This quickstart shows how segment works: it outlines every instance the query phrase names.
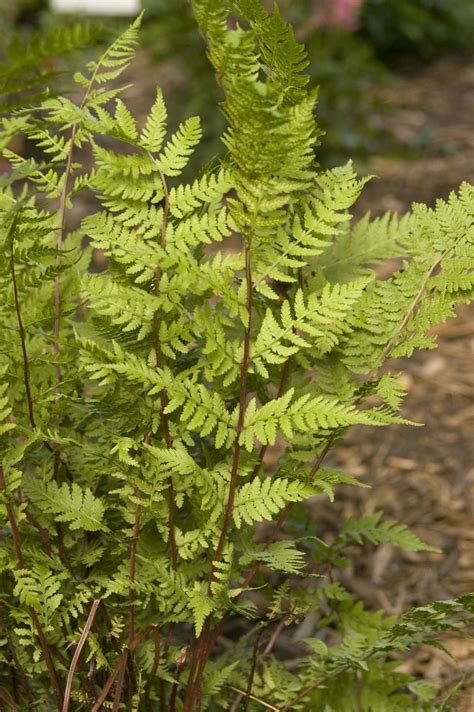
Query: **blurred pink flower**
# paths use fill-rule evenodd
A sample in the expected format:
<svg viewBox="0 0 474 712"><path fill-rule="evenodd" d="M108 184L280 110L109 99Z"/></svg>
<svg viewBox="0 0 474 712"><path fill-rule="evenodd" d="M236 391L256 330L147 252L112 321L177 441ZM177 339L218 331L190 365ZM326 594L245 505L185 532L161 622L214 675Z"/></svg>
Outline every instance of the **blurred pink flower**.
<svg viewBox="0 0 474 712"><path fill-rule="evenodd" d="M359 10L364 0L330 0L323 18L322 24L328 26L337 26L352 32L357 29L359 25L358 20Z"/></svg>

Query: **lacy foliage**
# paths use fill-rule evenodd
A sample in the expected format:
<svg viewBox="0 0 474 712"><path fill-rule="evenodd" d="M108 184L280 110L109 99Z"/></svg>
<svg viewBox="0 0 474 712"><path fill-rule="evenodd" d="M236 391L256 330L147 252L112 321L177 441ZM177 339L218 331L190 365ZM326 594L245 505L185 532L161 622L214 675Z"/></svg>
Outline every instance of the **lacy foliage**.
<svg viewBox="0 0 474 712"><path fill-rule="evenodd" d="M144 127L136 122L119 81L137 47L140 18L100 58L75 75L77 102L66 96L46 96L4 118L0 144L10 167L0 182L0 424L2 540L0 578L3 624L0 648L2 704L35 701L38 711L61 707L72 656L94 600L101 600L72 679L72 709L90 709L103 689L117 709L164 709L164 699L191 709L229 709L240 693L250 709L399 710L442 710L435 687L397 671L396 656L457 626L474 604L470 598L431 604L394 619L366 610L337 581L336 568L348 565L347 551L352 545L389 543L410 551L433 551L402 525L375 514L345 521L331 544L317 537L317 523L304 530L302 500L324 494L331 500L338 485L364 486L348 473L321 467L326 452L352 425L379 426L402 423L403 387L386 362L436 345L432 327L453 316L457 305L473 298L474 189L466 184L432 209L416 204L408 215L352 221L350 211L364 186L350 164L325 172L314 162L319 133L314 117L316 93L307 89L305 50L276 10L269 16L257 0L195 0L192 4L223 94L227 155L222 164L209 166L189 185L179 179L202 135L198 117L190 118L170 135L165 101L159 89ZM282 621L291 626L310 612L318 619L316 636L305 639L298 661L289 669L269 652L253 663L260 639ZM201 672L191 661L208 633L229 616L240 622L238 643L213 654ZM19 59L2 73L9 91L29 87L32 51L40 61L45 45L29 47L22 86ZM95 208L74 231L64 226L76 194L92 192ZM102 250L109 260L106 272L89 274L92 250ZM29 158L12 152L11 139L21 133L34 148ZM268 445L280 451L276 471L266 472L262 462ZM400 266L380 280L375 266L394 257ZM272 532L254 537L256 524L273 520ZM243 593L260 585L264 604ZM63 37L64 45L83 42L74 32ZM240 19L229 30L229 14Z"/></svg>

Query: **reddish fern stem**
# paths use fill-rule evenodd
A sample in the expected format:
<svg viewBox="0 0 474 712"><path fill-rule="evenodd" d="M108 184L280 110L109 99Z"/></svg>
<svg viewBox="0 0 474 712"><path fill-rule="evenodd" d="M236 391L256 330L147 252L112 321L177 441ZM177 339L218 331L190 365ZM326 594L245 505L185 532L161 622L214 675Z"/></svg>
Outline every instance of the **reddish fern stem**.
<svg viewBox="0 0 474 712"><path fill-rule="evenodd" d="M287 623L287 618L285 614L276 627L272 635L263 652L264 657L265 656L270 654L278 639L280 635Z"/></svg>
<svg viewBox="0 0 474 712"><path fill-rule="evenodd" d="M28 678L18 658L13 641L6 623L6 613L4 618L0 620L1 625L4 631L13 664L12 671L18 675L29 702L34 704L34 701L30 687Z"/></svg>
<svg viewBox="0 0 474 712"><path fill-rule="evenodd" d="M204 651L202 647L196 651L196 656L195 669L197 666L196 679L202 674L208 659L221 633L227 616L224 616L211 634L210 625L208 626L206 636L206 643ZM288 516L294 503L289 503L282 511L279 518L276 523L271 537L265 546L267 547L272 543L285 524ZM309 478L313 478L321 466L331 447L335 436L332 435L316 459L309 473ZM249 586L260 569L261 562L254 562L242 584L243 590ZM193 673L193 669L190 670L190 680ZM189 707L189 712L192 712L193 707ZM198 705L194 709L199 710ZM183 712L188 712L185 708Z"/></svg>
<svg viewBox="0 0 474 712"><path fill-rule="evenodd" d="M144 696L145 707L148 708L150 701L150 697L153 685L154 680L159 666L161 655L161 637L160 632L158 628L154 627L153 632L154 643L155 649L153 662L151 671L145 687L145 691Z"/></svg>
<svg viewBox="0 0 474 712"><path fill-rule="evenodd" d="M239 693L234 702L229 712L237 712L240 704L245 697L244 710L247 710L252 694L253 683L255 675L258 654L258 650L262 636L271 621L264 625L265 624L260 623L260 628L258 632L252 648L252 661L246 690ZM286 623L286 614L280 621L277 626L265 648L262 655L265 656L269 654L273 648Z"/></svg>
<svg viewBox="0 0 474 712"><path fill-rule="evenodd" d="M0 490L4 492L6 501L5 505L8 519L10 524L17 560L17 568L21 570L25 568L19 531L13 508L8 500L8 496L6 490L6 484L3 467L0 466Z"/></svg>
<svg viewBox="0 0 474 712"><path fill-rule="evenodd" d="M192 702L191 693L187 691L194 682L199 661L200 649L199 641L196 641L195 645L192 647L191 652L190 666L188 676L188 681L187 686L185 692L183 712L189 712L189 709L185 706L190 704L187 698L190 697L190 701ZM207 620L204 625L205 629L207 625Z"/></svg>
<svg viewBox="0 0 474 712"><path fill-rule="evenodd" d="M188 712L187 704L190 705L189 712L195 711L200 712L201 708L202 684L202 679L206 665L211 653L215 639L211 630L211 619L207 618L204 625L202 633L197 642L194 668L195 672L194 681L190 673L189 679L192 685L190 694L188 693L189 683L186 690L186 694L184 702L183 712Z"/></svg>
<svg viewBox="0 0 474 712"><path fill-rule="evenodd" d="M120 662L118 670L117 681L113 704L112 712L119 712L123 686L124 685L125 675L128 659L130 653L129 649L125 649L124 654Z"/></svg>
<svg viewBox="0 0 474 712"><path fill-rule="evenodd" d="M174 501L175 497L172 479L170 478L167 494L168 508L168 525L172 568L176 570L177 562L177 549L175 535L174 510ZM168 414L166 413L167 397L164 389L160 394L160 414L166 447L169 449L173 447L173 441L170 430ZM162 365L162 355L159 335L157 314L155 313L153 320L154 342L156 367L160 369ZM155 293L159 294L159 287L160 271L158 268L155 272Z"/></svg>
<svg viewBox="0 0 474 712"><path fill-rule="evenodd" d="M129 650L125 649L120 656L118 665L113 669L109 675L105 684L102 689L101 693L93 706L89 712L99 712L99 711L106 700L116 678L118 673L121 668L123 658L126 663L126 654L128 657L128 651Z"/></svg>
<svg viewBox="0 0 474 712"><path fill-rule="evenodd" d="M43 543L45 550L51 558L53 556L53 552L51 543L51 539L49 533L37 520L32 513L25 509L25 515L30 524L35 528L36 528Z"/></svg>
<svg viewBox="0 0 474 712"><path fill-rule="evenodd" d="M125 661L129 668L129 691L130 699L133 695L135 683L133 664L133 656L131 651L131 647L135 636L135 591L136 569L136 557L141 517L141 505L137 504L136 508L132 538L130 549L129 578L130 582L129 593L128 621L129 627L129 654L126 661ZM138 496L137 490L135 495Z"/></svg>
<svg viewBox="0 0 474 712"><path fill-rule="evenodd" d="M15 309L19 331L21 346L23 361L24 381L29 419L32 428L36 430L36 423L34 414L33 401L30 383L30 378L29 363L26 345L26 335L21 312L14 259L14 236L13 234L10 246L11 268L11 274L14 297Z"/></svg>
<svg viewBox="0 0 474 712"><path fill-rule="evenodd" d="M206 650L204 655L201 649L197 678L199 674L199 669L203 671L208 658L218 639L221 633L226 619L225 615L218 624L211 636L209 628L207 635L208 639L206 645ZM332 445L335 436L331 436L323 449L316 459L309 473L310 478L314 477L321 466ZM285 524L293 503L289 503L283 510L275 525L272 536L266 544L266 548L272 543ZM254 562L254 563L243 582L241 587L244 589L250 585L261 566L261 562ZM194 671L190 670L190 679ZM191 706L190 712L194 709Z"/></svg>
<svg viewBox="0 0 474 712"><path fill-rule="evenodd" d="M3 690L3 692L0 688L0 700L3 700L7 706L11 711L12 712L19 712L19 709L10 694L7 690Z"/></svg>
<svg viewBox="0 0 474 712"><path fill-rule="evenodd" d="M133 584L136 576L136 554L139 532L141 513L141 508L138 504L136 511L133 536L130 552L130 578L131 584L129 596L129 648L134 638L135 633L134 612L133 606L134 598ZM168 508L168 523L171 565L174 570L177 566L177 550L175 534L174 511L175 494L171 477L167 492ZM166 412L167 399L166 393L163 389L160 394L160 413L165 443L168 449L173 446L173 440L171 435L168 416ZM169 210L169 193L164 174L160 170L160 174L164 195L164 200L161 239L161 247L165 247ZM159 333L158 314L155 310L152 324L153 330L155 357L155 362L157 369L161 369L163 360ZM155 654L151 672L145 690L145 698L148 702L151 692L151 688L159 665L161 654L161 644L157 645L155 636ZM162 271L157 267L154 272L155 278L154 290L156 296L159 296L159 285ZM165 657L171 644L172 628L170 628L171 635L167 636L164 648ZM145 440L150 441L152 433L150 432ZM161 700L164 706L165 701ZM151 154L150 158L154 160Z"/></svg>
<svg viewBox="0 0 474 712"><path fill-rule="evenodd" d="M264 547L267 548L272 543L285 524L294 503L289 502L282 511L279 518L276 523L271 537ZM310 480L315 476L327 455L332 445L335 436L331 435L321 452L316 459L309 473L308 478ZM242 584L242 588L247 588L253 580L261 565L261 562L254 562L250 570Z"/></svg>
<svg viewBox="0 0 474 712"><path fill-rule="evenodd" d="M25 511L25 515L27 519L34 528L37 529L39 535L48 554L52 557L53 555L53 551L51 539L49 532L41 525L33 514L26 507ZM62 564L72 577L76 575L72 568L67 552L62 539L62 534L57 522L56 524L57 542L59 554ZM27 505L29 504L27 500L22 501L26 501Z"/></svg>
<svg viewBox="0 0 474 712"><path fill-rule="evenodd" d="M67 676L62 712L68 712L69 708L70 698L75 671L83 648L85 644L93 623L98 607L100 604L100 599L94 600L88 617L73 657Z"/></svg>
<svg viewBox="0 0 474 712"><path fill-rule="evenodd" d="M175 537L174 514L174 504L175 496L171 477L168 489L168 522L172 567L175 569L177 565L177 550ZM165 176L160 170L159 172L164 192L163 215L161 233L161 247L165 249L169 214L169 192ZM167 398L165 390L162 390L160 394L160 412L163 428L166 446L169 450L173 445L173 441L171 436L168 417L166 413ZM159 370L162 366L162 353L159 335L158 315L156 311L153 318L153 327L156 365ZM161 277L161 272L160 268L155 268L155 294L159 296L159 285Z"/></svg>
<svg viewBox="0 0 474 712"><path fill-rule="evenodd" d="M114 668L110 673L96 701L89 712L98 712L106 700L115 680L123 667L124 675L129 653L133 653L138 646L148 634L152 627L147 627L136 636L129 647L125 648L121 653L117 662Z"/></svg>
<svg viewBox="0 0 474 712"><path fill-rule="evenodd" d="M70 143L63 178L63 184L59 201L59 225L56 243L56 249L58 253L55 261L58 272L55 276L54 283L54 303L55 309L54 338L53 349L54 353L59 354L60 349L59 344L60 326L61 306L61 299L59 269L61 265L61 252L64 240L66 217L66 211L68 192L68 185L72 167L72 162L74 150L74 144L79 126L78 122L71 126ZM101 59L94 70L87 88L78 109L82 110L86 104L94 83L101 64ZM58 393L61 378L61 370L59 362L56 367L56 388Z"/></svg>
<svg viewBox="0 0 474 712"><path fill-rule="evenodd" d="M214 554L208 584L208 594L212 596L212 584L215 580L215 563L219 561L222 555L231 524L237 487L238 471L241 454L241 446L239 439L243 429L245 413L247 402L247 380L250 357L250 343L251 321L253 301L253 288L250 249L250 241L246 237L245 244L245 262L247 323L244 334L244 348L241 369L238 418L236 430L236 439L233 453L228 495L220 537ZM202 632L196 644L195 656L186 691L183 712L189 712L200 709L201 686L202 676L213 645L209 619L207 619ZM195 667L194 680L192 673Z"/></svg>
<svg viewBox="0 0 474 712"><path fill-rule="evenodd" d="M260 644L261 639L264 632L264 628L262 627L256 637L253 647L252 653L251 666L246 690L244 703L243 712L247 712L250 701L250 696L252 692L257 663L258 656L258 652ZM235 710L237 707L242 698L240 698L236 705Z"/></svg>
<svg viewBox="0 0 474 712"><path fill-rule="evenodd" d="M292 360L291 355L286 361L283 368L277 393L276 398L280 398L283 394L285 390L288 378ZM256 465L255 465L250 478L250 481L253 481L258 474L263 463L263 460L267 450L268 445L262 445L259 452Z"/></svg>
<svg viewBox="0 0 474 712"><path fill-rule="evenodd" d="M78 125L74 124L71 129L70 144L63 179L63 185L60 198L59 211L59 226L56 243L56 247L57 253L55 263L57 273L54 279L54 302L55 312L54 333L53 350L55 354L59 354L60 348L59 344L60 328L61 304L61 293L60 286L59 269L61 265L61 251L63 246L65 229L66 209L68 190L68 184L72 166L73 151ZM61 378L61 368L58 361L56 368L56 388L58 391Z"/></svg>
<svg viewBox="0 0 474 712"><path fill-rule="evenodd" d="M15 310L18 324L22 353L24 377L24 383L26 396L29 422L32 428L36 430L36 422L34 412L33 400L30 382L30 376L29 361L26 344L26 333L23 322L20 304L15 265L14 258L14 241L15 223L12 228L12 237L10 246L11 268L11 274L14 297ZM48 441L43 441L44 446L54 455L54 472L56 477L59 462L59 454Z"/></svg>
<svg viewBox="0 0 474 712"><path fill-rule="evenodd" d="M139 532L141 517L141 505L137 503L135 514L132 542L130 548L130 556L129 577L130 581L129 596L129 646L131 646L135 636L135 615L134 608L135 594L134 587L136 575L136 555Z"/></svg>
<svg viewBox="0 0 474 712"><path fill-rule="evenodd" d="M172 689L171 693L170 698L169 712L176 712L177 693L178 693L179 678L181 673L181 668L177 672L175 682Z"/></svg>
<svg viewBox="0 0 474 712"><path fill-rule="evenodd" d="M213 557L213 564L209 579L208 590L211 595L211 585L215 578L215 563L221 558L231 524L237 487L238 470L241 453L241 446L239 439L243 429L247 400L247 380L250 358L250 344L251 318L253 302L253 291L249 240L246 238L245 251L245 269L247 289L246 304L248 319L244 335L244 348L241 366L241 374L238 418L236 430L236 440L233 455L228 498L224 515L224 520L219 541Z"/></svg>
<svg viewBox="0 0 474 712"><path fill-rule="evenodd" d="M28 611L32 619L37 632L43 657L46 664L57 705L59 711L61 711L62 703L62 695L58 677L40 621L34 609L29 606ZM4 492L6 501L5 505L8 519L12 532L17 560L17 569L21 570L25 568L25 564L23 556L22 547L18 526L13 508L8 500L6 490L6 484L3 467L0 466L0 490Z"/></svg>
<svg viewBox="0 0 474 712"><path fill-rule="evenodd" d="M175 494L171 475L167 491L168 517L168 526L171 564L173 569L177 569L177 549L175 533L175 516L174 512L175 502ZM160 394L160 414L166 447L170 449L173 445L168 416L166 412L167 400L166 390L162 390ZM161 233L161 247L165 248L169 213L169 191L164 174L159 171L164 193L163 215ZM159 334L158 314L156 311L153 316L153 328L156 369L161 369L163 361L161 345ZM161 645L158 649L155 645L155 655L153 667L155 671L150 679L149 694L151 691L151 686L158 667L161 655ZM163 657L167 657L172 638L173 629L171 625L163 649ZM155 270L155 293L158 297L161 275L161 271L158 266ZM162 684L160 693L161 705L165 709L166 703L164 686Z"/></svg>

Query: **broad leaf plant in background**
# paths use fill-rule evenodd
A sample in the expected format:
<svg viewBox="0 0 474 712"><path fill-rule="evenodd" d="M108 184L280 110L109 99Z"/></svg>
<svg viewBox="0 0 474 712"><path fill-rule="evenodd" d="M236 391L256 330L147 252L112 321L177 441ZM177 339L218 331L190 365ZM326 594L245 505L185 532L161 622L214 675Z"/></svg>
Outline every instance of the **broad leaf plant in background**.
<svg viewBox="0 0 474 712"><path fill-rule="evenodd" d="M343 521L333 542L318 538L318 521L303 526L305 500L316 495L321 508L338 485L365 486L350 474L328 467L325 458L354 424L381 428L407 422L400 413L405 391L389 361L436 345L430 328L453 316L457 305L472 297L474 189L466 184L432 209L416 204L410 214L351 222L350 210L364 186L349 164L326 171L315 162L319 133L314 117L316 93L307 87L305 51L276 9L269 15L258 0L194 0L193 8L223 98L225 158L186 183L179 179L202 135L198 117L189 118L172 134L167 129L167 109L159 88L145 124L139 127L122 97L120 78L137 49L140 18L96 61L74 75L75 91L63 96L44 91L22 105L9 97L0 140L9 167L0 181L1 268L0 333L1 410L0 695L2 710L77 710L319 710L329 712L451 709L451 696L442 701L435 686L397 671L403 654L422 642L436 644L443 631L461 630L474 609L471 597L431 603L394 618L363 607L338 581L337 570L349 565L348 549L365 541L421 551L431 550L401 523L385 520L380 513ZM317 620L314 636L303 640L292 663L272 653L281 629L294 627L310 612ZM31 70L39 45L30 47L23 86L20 61L5 91L16 93L38 82ZM70 216L77 195L86 191L90 210L76 230ZM108 255L108 270L96 275L88 270L94 248ZM379 279L375 266L394 257L392 274ZM278 465L268 469L267 449L278 448ZM26 138L21 156L11 149L18 134Z"/></svg>

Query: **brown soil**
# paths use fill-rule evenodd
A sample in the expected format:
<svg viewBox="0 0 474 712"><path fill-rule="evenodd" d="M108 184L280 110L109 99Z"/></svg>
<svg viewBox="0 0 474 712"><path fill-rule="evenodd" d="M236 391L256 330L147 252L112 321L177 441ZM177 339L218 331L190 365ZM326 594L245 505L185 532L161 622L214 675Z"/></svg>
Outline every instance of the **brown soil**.
<svg viewBox="0 0 474 712"><path fill-rule="evenodd" d="M463 181L474 183L474 59L451 58L443 60L399 79L393 86L379 91L380 98L398 109L374 118L374 125L382 125L392 133L400 147L408 149L415 146L424 146L417 154L415 160L389 159L382 156L374 157L368 165L368 172L379 177L368 185L358 205L359 211L371 210L377 213L389 210L405 211L413 202L433 203L438 198L444 198Z"/></svg>

